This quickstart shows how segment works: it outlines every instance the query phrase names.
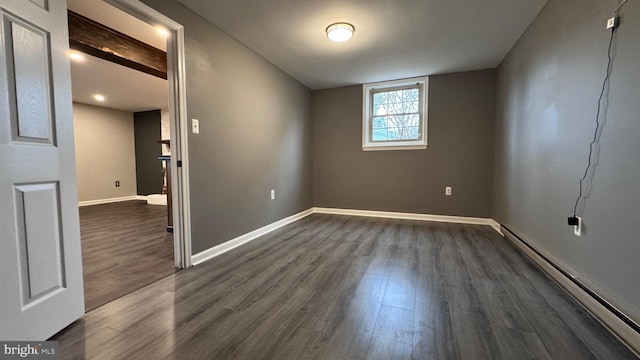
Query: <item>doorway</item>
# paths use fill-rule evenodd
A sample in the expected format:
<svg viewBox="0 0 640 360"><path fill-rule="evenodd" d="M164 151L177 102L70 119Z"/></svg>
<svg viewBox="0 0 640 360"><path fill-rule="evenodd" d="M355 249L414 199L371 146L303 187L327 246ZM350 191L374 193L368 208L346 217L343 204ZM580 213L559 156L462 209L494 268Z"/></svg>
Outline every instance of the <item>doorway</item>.
<svg viewBox="0 0 640 360"><path fill-rule="evenodd" d="M69 10L98 24L166 51L167 71L163 79L153 72L146 73L93 53L93 49L75 48L71 55L74 103L74 120L79 189L86 310L90 310L160 279L179 269L190 265L190 244L188 224L188 189L186 185L186 139L181 138L180 124L184 111L181 96L184 79L180 70L181 58L177 38L181 27L138 3L135 11L158 19L155 27L101 0L69 0ZM114 2L122 6L131 5L126 1ZM156 31L162 25L163 35ZM73 21L70 13L70 29Z"/></svg>

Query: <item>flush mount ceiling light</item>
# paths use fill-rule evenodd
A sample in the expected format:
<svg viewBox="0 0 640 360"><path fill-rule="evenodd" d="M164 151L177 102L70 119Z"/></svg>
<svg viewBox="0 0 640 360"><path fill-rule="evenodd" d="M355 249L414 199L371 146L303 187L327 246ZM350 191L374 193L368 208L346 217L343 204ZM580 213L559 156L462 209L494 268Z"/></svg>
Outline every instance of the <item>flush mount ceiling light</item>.
<svg viewBox="0 0 640 360"><path fill-rule="evenodd" d="M97 94L92 97L97 101L102 102L106 101L104 96L100 94Z"/></svg>
<svg viewBox="0 0 640 360"><path fill-rule="evenodd" d="M330 25L326 29L327 37L331 40L335 42L343 42L348 40L352 37L355 30L354 26L348 23L335 23Z"/></svg>

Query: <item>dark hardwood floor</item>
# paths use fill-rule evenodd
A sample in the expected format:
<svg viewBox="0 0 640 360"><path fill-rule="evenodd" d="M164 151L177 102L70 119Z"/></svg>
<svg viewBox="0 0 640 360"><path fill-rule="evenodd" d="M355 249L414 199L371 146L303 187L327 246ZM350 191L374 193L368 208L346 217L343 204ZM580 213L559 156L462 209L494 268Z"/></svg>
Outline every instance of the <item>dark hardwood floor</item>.
<svg viewBox="0 0 640 360"><path fill-rule="evenodd" d="M282 228L198 266L175 274L90 312L82 319L53 338L60 343L60 359L453 359L636 359L634 355L538 268L490 227L316 214Z"/></svg>
<svg viewBox="0 0 640 360"><path fill-rule="evenodd" d="M128 201L123 202L80 207L81 234L85 295L85 306L88 311L152 283L174 273L174 250L172 234L166 232L166 206L148 205L142 201Z"/></svg>

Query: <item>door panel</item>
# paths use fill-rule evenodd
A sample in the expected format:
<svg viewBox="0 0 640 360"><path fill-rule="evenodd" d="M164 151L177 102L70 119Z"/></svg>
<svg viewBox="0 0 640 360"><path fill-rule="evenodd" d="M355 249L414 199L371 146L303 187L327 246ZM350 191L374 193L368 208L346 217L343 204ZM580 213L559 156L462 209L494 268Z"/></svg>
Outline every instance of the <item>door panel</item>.
<svg viewBox="0 0 640 360"><path fill-rule="evenodd" d="M54 296L57 290L64 289L66 280L63 269L64 262L62 255L61 221L59 203L57 182L46 184L29 184L17 186L16 191L17 236L19 252L20 274L23 306L27 306L36 301L46 297Z"/></svg>
<svg viewBox="0 0 640 360"><path fill-rule="evenodd" d="M48 0L29 0L33 3L45 10L48 10Z"/></svg>
<svg viewBox="0 0 640 360"><path fill-rule="evenodd" d="M50 94L52 79L52 73L50 67L50 39L47 32L32 25L22 20L3 13L4 35L4 40L7 56L8 79L10 86L10 101L14 103L14 108L17 113L13 117L15 122L13 131L14 139L25 141L33 140L53 144L52 137L53 123Z"/></svg>
<svg viewBox="0 0 640 360"><path fill-rule="evenodd" d="M0 288L0 340L45 340L82 316L84 311L79 225L74 154L70 70L68 56L68 33L65 1L29 0L0 0L0 230Z"/></svg>

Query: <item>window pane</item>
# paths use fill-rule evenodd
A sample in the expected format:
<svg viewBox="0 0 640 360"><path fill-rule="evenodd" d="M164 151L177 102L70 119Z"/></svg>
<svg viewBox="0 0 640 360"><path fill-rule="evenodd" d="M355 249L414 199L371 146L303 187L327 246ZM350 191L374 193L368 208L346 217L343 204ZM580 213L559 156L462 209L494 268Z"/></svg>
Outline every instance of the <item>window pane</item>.
<svg viewBox="0 0 640 360"><path fill-rule="evenodd" d="M373 102L374 100L374 106L377 104L382 104L386 102L386 93L374 93L374 97Z"/></svg>
<svg viewBox="0 0 640 360"><path fill-rule="evenodd" d="M381 129L374 129L373 132L373 136L372 141L384 141L388 140L387 135L387 129L385 128Z"/></svg>
<svg viewBox="0 0 640 360"><path fill-rule="evenodd" d="M386 118L388 127L396 127L397 125L395 116L387 116Z"/></svg>
<svg viewBox="0 0 640 360"><path fill-rule="evenodd" d="M403 103L403 113L418 113L419 111L419 102L417 101L413 101L411 102L407 102Z"/></svg>
<svg viewBox="0 0 640 360"><path fill-rule="evenodd" d="M372 137L371 141L391 141L414 140L420 139L420 115L395 115L397 116L375 117L373 119Z"/></svg>
<svg viewBox="0 0 640 360"><path fill-rule="evenodd" d="M385 105L374 105L374 116L382 115L386 115L388 113Z"/></svg>
<svg viewBox="0 0 640 360"><path fill-rule="evenodd" d="M393 90L384 92L374 93L373 98L373 107L374 115L409 114L413 113L418 115L420 108L419 89L415 89Z"/></svg>
<svg viewBox="0 0 640 360"><path fill-rule="evenodd" d="M420 125L420 116L418 115L408 115L408 126L419 127Z"/></svg>
<svg viewBox="0 0 640 360"><path fill-rule="evenodd" d="M407 127L406 130L405 139L419 139L420 135L419 131L419 127Z"/></svg>
<svg viewBox="0 0 640 360"><path fill-rule="evenodd" d="M415 88L417 89L408 89L403 91L403 101L407 102L411 102L418 101L419 97L419 89Z"/></svg>
<svg viewBox="0 0 640 360"><path fill-rule="evenodd" d="M387 134L388 139L386 140L400 140L400 138L398 136L398 128L396 127L391 127L387 132L388 136Z"/></svg>
<svg viewBox="0 0 640 360"><path fill-rule="evenodd" d="M374 129L377 128L385 128L389 125L387 125L387 121L385 117L374 117L372 126Z"/></svg>
<svg viewBox="0 0 640 360"><path fill-rule="evenodd" d="M401 90L397 91L392 91L391 94L393 94L392 98L392 102L396 104L401 103L402 103L402 95L403 91Z"/></svg>

